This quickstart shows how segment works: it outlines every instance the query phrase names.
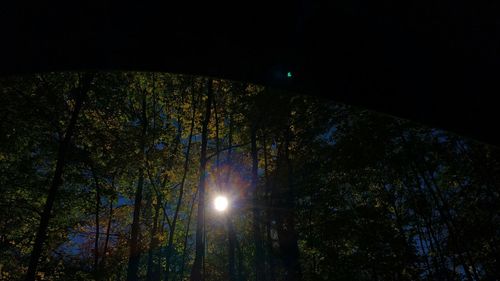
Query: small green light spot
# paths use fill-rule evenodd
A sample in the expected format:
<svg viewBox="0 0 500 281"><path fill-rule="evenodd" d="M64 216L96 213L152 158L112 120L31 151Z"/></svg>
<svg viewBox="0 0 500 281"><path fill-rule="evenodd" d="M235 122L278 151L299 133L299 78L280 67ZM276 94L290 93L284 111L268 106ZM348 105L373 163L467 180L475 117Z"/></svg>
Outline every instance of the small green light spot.
<svg viewBox="0 0 500 281"><path fill-rule="evenodd" d="M292 72L288 71L290 72L287 72L287 77L290 78L292 77Z"/></svg>

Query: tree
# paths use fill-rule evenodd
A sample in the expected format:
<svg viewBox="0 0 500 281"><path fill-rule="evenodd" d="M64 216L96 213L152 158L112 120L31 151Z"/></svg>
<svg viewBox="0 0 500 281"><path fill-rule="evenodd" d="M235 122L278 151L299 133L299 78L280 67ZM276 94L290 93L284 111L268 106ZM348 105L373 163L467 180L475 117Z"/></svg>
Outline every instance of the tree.
<svg viewBox="0 0 500 281"><path fill-rule="evenodd" d="M207 157L206 154L207 146L208 124L210 120L212 100L212 79L207 79L207 95L205 115L202 125L200 164L200 176L198 188L197 224L196 233L196 250L195 259L191 273L191 280L197 281L198 280L204 280L204 277L202 273L202 265L204 257L205 245L203 240L205 211L205 185Z"/></svg>
<svg viewBox="0 0 500 281"><path fill-rule="evenodd" d="M90 88L92 77L90 74L85 74L80 78L78 87L73 89L74 101L75 104L67 127L64 134L60 140L55 170L52 180L43 212L41 215L40 222L34 243L33 249L31 255L27 273L25 279L27 281L35 280L35 277L39 260L42 253L42 249L50 219L51 214L55 199L59 188L62 184L62 179L65 163L65 159L70 143L71 139L73 136L77 120L84 101Z"/></svg>
<svg viewBox="0 0 500 281"><path fill-rule="evenodd" d="M498 149L448 132L310 96L303 96L270 87L226 80L164 73L108 72L85 74L69 72L7 77L0 80L0 280L125 280L308 280L495 280L499 278L499 269L500 153ZM211 208L210 200L217 195L226 195L231 205L221 213Z"/></svg>

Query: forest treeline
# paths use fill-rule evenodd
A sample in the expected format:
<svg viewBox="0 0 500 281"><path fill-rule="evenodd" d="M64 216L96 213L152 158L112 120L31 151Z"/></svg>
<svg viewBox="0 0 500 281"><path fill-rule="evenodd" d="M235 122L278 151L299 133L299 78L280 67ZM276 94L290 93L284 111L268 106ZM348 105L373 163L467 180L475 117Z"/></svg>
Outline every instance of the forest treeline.
<svg viewBox="0 0 500 281"><path fill-rule="evenodd" d="M299 95L253 84L184 75L126 72L78 73L65 72L1 78L0 84L0 280L232 280L500 280L500 152L496 148L443 131L311 96ZM229 199L229 208L222 212L215 211L212 201L219 194Z"/></svg>

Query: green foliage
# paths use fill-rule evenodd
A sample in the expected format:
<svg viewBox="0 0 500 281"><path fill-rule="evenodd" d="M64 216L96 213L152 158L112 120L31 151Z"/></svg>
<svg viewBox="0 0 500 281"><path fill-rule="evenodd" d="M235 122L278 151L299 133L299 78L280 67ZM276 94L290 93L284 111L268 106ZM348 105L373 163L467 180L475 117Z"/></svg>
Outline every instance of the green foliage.
<svg viewBox="0 0 500 281"><path fill-rule="evenodd" d="M500 150L442 131L309 96L301 96L262 86L215 79L212 84L214 97L208 131L207 198L204 234L206 243L204 269L206 280L229 280L229 221L235 229L235 267L238 280L255 280L255 256L252 209L256 203L261 215L259 236L264 242L266 279L291 280L296 276L303 280L494 280L499 278ZM170 280L187 280L194 257L196 212L191 210L197 203L201 142L201 127L204 116L207 86L205 78L163 73L110 72L96 74L79 118L66 158L62 185L57 194L38 271L39 280L125 280L127 272L132 217L140 170L145 171L138 245L140 253L139 280L161 280L168 269ZM73 97L82 77L80 73L48 73L38 75L2 78L0 84L0 280L20 280L25 274L56 161L59 147L75 105ZM255 190L251 189L251 132L257 131L259 182ZM232 203L227 214L216 213L211 207L211 197L226 192ZM168 243L181 187L184 191L170 249ZM184 187L181 186L192 123L194 124ZM290 245L298 247L298 256L290 255ZM292 265L296 258L299 270Z"/></svg>

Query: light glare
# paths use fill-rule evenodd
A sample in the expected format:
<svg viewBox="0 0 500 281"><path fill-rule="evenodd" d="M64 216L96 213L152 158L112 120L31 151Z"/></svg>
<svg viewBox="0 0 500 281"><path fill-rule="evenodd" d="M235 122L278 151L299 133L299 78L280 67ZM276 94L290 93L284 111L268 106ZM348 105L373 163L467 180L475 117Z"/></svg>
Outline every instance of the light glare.
<svg viewBox="0 0 500 281"><path fill-rule="evenodd" d="M215 209L219 211L223 211L227 209L228 203L228 201L226 197L224 196L217 196L214 201L214 205Z"/></svg>

